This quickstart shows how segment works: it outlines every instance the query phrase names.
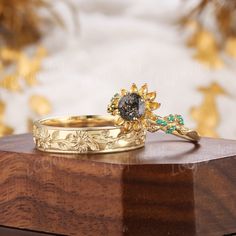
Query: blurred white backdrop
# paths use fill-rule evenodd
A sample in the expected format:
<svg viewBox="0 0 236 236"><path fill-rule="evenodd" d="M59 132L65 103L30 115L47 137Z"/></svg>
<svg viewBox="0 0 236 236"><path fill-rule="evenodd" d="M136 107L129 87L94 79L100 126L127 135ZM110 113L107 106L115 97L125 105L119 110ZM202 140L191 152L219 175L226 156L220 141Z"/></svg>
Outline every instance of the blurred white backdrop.
<svg viewBox="0 0 236 236"><path fill-rule="evenodd" d="M52 31L42 42L49 51L49 56L43 61L43 69L39 75L40 86L28 90L23 94L13 94L3 93L2 97L10 101L7 108L7 122L14 127L17 133L26 132L26 120L30 115L27 105L27 97L31 94L39 93L45 95L51 102L53 106L53 115L105 114L110 99L120 88L128 88L134 81L139 87L144 83L148 83L150 90L157 90L157 100L163 104L158 112L161 116L171 113L179 113L183 115L191 128L195 125L189 114L190 107L200 104L202 97L200 93L196 91L196 87L209 85L211 81L216 81L230 93L231 97L219 97L218 101L220 113L223 118L218 130L219 134L223 137L236 139L236 128L235 124L236 116L236 101L234 96L236 89L236 62L230 67L214 71L206 68L193 60L191 50L185 46L183 34L174 22L183 10L178 0L159 1L153 0L92 0L72 1L78 9L80 29L76 31L70 18L68 9L63 4L57 6L66 21L68 30L57 29Z"/></svg>

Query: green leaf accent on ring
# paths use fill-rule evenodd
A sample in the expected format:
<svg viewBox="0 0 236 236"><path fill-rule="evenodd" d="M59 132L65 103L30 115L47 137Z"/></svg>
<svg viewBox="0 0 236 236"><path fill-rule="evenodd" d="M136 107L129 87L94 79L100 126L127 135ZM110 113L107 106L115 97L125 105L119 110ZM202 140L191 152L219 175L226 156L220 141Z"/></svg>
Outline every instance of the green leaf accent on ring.
<svg viewBox="0 0 236 236"><path fill-rule="evenodd" d="M159 125L164 126L168 125L167 124L167 122L166 121L161 119L157 119L156 123Z"/></svg>
<svg viewBox="0 0 236 236"><path fill-rule="evenodd" d="M166 130L167 135L168 134L172 134L174 130L175 131L176 130L176 126L172 126L170 127Z"/></svg>
<svg viewBox="0 0 236 236"><path fill-rule="evenodd" d="M174 114L173 116L172 114L168 116L168 121L172 122L176 121L175 120Z"/></svg>
<svg viewBox="0 0 236 236"><path fill-rule="evenodd" d="M180 115L178 115L176 116L178 120L180 125L184 125L184 120L182 116Z"/></svg>

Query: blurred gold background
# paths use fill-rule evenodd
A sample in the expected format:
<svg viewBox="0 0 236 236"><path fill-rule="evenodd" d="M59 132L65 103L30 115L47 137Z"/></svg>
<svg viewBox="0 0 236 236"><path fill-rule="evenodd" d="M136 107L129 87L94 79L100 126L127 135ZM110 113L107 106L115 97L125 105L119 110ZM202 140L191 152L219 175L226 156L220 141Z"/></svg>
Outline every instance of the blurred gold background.
<svg viewBox="0 0 236 236"><path fill-rule="evenodd" d="M160 109L161 115L171 113L183 113L188 123L199 131L201 135L211 137L220 137L236 139L236 127L234 121L236 117L234 92L236 88L236 0L206 0L192 1L170 0L157 2L153 0L124 1L92 0L88 1L80 0L49 1L45 0L0 0L0 136L31 131L33 120L44 116L55 115L90 114L105 113L107 104L111 95L121 87L125 87L133 82L142 84L147 81L150 88L158 90L159 100L164 108Z"/></svg>

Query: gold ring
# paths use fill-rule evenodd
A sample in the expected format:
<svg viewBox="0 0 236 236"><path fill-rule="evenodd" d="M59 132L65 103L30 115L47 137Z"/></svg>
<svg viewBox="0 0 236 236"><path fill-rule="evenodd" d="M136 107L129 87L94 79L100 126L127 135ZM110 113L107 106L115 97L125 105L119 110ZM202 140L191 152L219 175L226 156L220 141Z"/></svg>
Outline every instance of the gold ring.
<svg viewBox="0 0 236 236"><path fill-rule="evenodd" d="M146 134L145 130L133 131L130 133L123 133L122 130L114 125L114 117L110 116L96 116L91 115L87 116L78 116L55 118L50 118L34 121L33 132L34 141L37 149L45 152L68 153L98 153L117 152L130 150L139 148L144 146L145 142Z"/></svg>
<svg viewBox="0 0 236 236"><path fill-rule="evenodd" d="M198 142L200 138L199 134L195 131L188 128L184 126L184 121L181 115L173 114L163 117L156 115L153 111L160 107L160 103L155 102L156 92L148 92L147 84L144 84L139 90L136 85L137 84L133 84L129 90L123 89L118 93L114 95L108 107L108 113L110 113L114 116L116 116L115 124L123 129L123 132L126 133L134 131L145 130L152 132L157 132L155 131L161 130L169 134L173 134L180 137L187 139L194 142Z"/></svg>

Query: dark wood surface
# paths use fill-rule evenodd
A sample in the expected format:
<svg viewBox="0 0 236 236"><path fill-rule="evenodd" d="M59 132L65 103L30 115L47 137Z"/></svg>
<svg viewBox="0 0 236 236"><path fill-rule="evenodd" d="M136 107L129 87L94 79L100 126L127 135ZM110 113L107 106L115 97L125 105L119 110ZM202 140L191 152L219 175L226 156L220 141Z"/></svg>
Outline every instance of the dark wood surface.
<svg viewBox="0 0 236 236"><path fill-rule="evenodd" d="M35 150L31 135L27 134L6 137L0 140L0 225L19 228L55 234L89 236L111 235L154 236L161 235L201 236L233 235L236 231L236 141L204 138L198 146L170 135L150 134L145 148L134 151L113 154L81 155L46 154ZM0 235L4 235L2 230L7 228L0 228Z"/></svg>
<svg viewBox="0 0 236 236"><path fill-rule="evenodd" d="M13 227L0 226L0 235L3 236L61 236L63 235L55 234L45 233L43 232L35 231L24 229L13 228Z"/></svg>

